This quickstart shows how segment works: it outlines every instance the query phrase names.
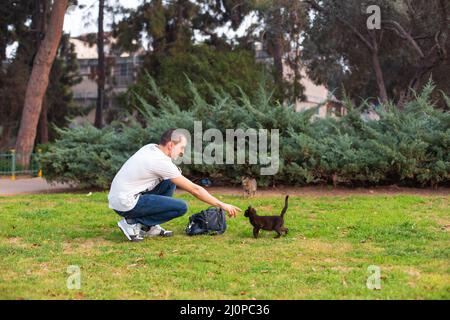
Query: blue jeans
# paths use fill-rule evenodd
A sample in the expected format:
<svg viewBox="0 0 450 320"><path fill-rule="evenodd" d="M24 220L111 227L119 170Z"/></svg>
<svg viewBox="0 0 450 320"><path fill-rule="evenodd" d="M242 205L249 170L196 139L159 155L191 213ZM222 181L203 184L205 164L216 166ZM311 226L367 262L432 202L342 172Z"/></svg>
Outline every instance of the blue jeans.
<svg viewBox="0 0 450 320"><path fill-rule="evenodd" d="M152 226L164 223L185 214L188 208L186 202L182 200L173 198L173 194L176 188L175 184L169 180L162 180L155 188L140 195L137 203L133 209L124 212L115 210L117 213L126 219L128 223L139 223L146 226Z"/></svg>

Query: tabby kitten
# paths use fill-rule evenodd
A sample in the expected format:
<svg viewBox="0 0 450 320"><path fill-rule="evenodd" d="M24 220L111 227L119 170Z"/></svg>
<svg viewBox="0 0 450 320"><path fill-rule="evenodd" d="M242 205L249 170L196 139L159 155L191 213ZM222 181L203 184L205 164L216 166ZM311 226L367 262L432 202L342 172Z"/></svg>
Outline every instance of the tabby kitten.
<svg viewBox="0 0 450 320"><path fill-rule="evenodd" d="M242 180L242 184L244 191L244 197L252 197L256 195L257 185L256 179L249 177L243 177Z"/></svg>

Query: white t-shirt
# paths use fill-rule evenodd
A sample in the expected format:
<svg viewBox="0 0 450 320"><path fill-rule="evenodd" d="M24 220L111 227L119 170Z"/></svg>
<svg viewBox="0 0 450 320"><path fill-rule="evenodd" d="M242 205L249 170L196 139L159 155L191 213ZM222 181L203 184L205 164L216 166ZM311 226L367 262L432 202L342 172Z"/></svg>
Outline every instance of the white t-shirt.
<svg viewBox="0 0 450 320"><path fill-rule="evenodd" d="M128 211L134 208L139 198L139 193L147 190L151 190L159 183L163 180L176 178L182 175L177 167L172 161L170 157L165 154L158 148L156 144L149 144L144 146L126 161L113 179L108 197L109 203L109 208L121 211Z"/></svg>

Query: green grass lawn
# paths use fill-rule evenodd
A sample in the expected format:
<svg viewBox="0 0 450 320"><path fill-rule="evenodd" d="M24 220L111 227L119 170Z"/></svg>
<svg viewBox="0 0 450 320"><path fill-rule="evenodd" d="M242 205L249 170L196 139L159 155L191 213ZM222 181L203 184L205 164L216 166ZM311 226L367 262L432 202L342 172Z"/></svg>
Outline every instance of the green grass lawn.
<svg viewBox="0 0 450 320"><path fill-rule="evenodd" d="M189 215L208 206L188 195L181 195L189 204L189 214L163 225L176 233L173 238L151 238L139 243L128 243L116 224L120 217L107 206L107 193L94 193L91 197L82 194L27 195L0 198L0 298L7 299L209 299L450 299L450 213L449 196L381 196L291 197L286 219L289 235L280 239L273 239L274 233L262 232L259 239L252 239L252 228L242 214L236 218L228 220L228 229L224 235L189 237L183 233ZM245 208L251 203L263 214L279 213L283 204L283 196L255 198L249 201L237 196L218 196L223 200ZM381 290L369 290L366 285L369 265L379 266L381 273ZM69 265L78 265L81 271L81 288L73 290L66 288Z"/></svg>

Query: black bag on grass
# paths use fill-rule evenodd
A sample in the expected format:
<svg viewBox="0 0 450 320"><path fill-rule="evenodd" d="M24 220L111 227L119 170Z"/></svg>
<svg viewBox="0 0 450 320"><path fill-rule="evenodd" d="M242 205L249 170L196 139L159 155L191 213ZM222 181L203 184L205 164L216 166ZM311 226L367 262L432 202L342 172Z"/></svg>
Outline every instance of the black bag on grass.
<svg viewBox="0 0 450 320"><path fill-rule="evenodd" d="M189 217L189 222L186 228L186 233L190 236L204 234L212 235L223 234L226 229L226 217L225 213L223 209L214 207L210 207L210 208L194 214Z"/></svg>

